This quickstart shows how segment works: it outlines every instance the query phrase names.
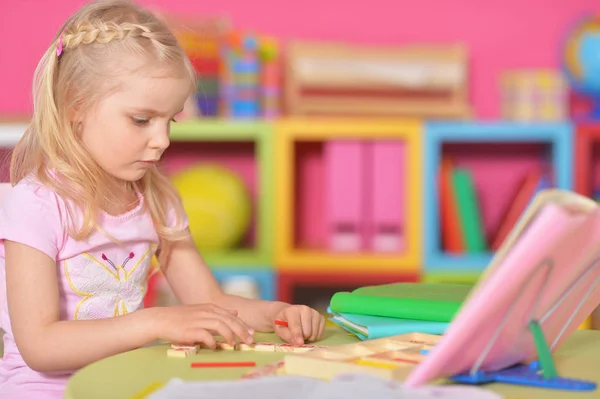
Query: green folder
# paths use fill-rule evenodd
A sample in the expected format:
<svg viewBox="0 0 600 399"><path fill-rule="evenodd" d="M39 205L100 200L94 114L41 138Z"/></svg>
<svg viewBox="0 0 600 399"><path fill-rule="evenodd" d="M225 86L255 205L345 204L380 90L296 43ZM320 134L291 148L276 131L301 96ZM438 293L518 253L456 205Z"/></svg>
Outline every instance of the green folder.
<svg viewBox="0 0 600 399"><path fill-rule="evenodd" d="M457 197L458 212L462 227L467 252L472 253L476 253L485 252L487 249L478 200L475 192L473 178L470 172L460 169L456 169L453 174L453 184Z"/></svg>
<svg viewBox="0 0 600 399"><path fill-rule="evenodd" d="M450 322L458 312L471 289L472 285L416 283L395 283L382 285L362 287L350 292L339 292L333 295L330 302L330 308L332 312L357 314L405 319L444 322Z"/></svg>

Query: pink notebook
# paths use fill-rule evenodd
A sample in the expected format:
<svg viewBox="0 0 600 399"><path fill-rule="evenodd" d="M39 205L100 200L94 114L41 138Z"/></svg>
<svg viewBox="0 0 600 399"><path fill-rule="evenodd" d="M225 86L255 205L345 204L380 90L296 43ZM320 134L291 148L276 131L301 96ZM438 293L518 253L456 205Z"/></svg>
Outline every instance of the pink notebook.
<svg viewBox="0 0 600 399"><path fill-rule="evenodd" d="M445 378L475 370L493 371L536 359L537 351L528 325L531 320L539 321L551 350L555 351L600 303L600 290L593 287L600 275L600 264L593 263L600 255L600 208L590 199L571 192L552 189L541 192L528 208L499 251L436 347L411 373L404 382L408 386L416 386L441 378Z"/></svg>

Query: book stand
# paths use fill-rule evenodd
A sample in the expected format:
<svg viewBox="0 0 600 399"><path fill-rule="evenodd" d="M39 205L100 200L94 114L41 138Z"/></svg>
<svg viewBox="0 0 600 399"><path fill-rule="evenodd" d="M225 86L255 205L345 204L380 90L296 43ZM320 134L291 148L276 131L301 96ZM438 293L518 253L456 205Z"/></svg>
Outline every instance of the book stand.
<svg viewBox="0 0 600 399"><path fill-rule="evenodd" d="M563 302L569 295L579 287L581 282L585 281L600 264L600 259L596 259L592 264L559 298L556 302L539 320L532 318L525 327L528 329L535 344L538 359L527 364L522 364L495 371L483 371L479 369L488 351L484 351L474 365L469 373L459 374L449 378L455 382L476 385L494 382L538 387L540 388L579 391L588 391L595 390L597 386L596 382L560 377L557 373L552 354L552 350L566 329L562 329L554 340L552 344L548 344L542 328L543 323ZM577 307L564 326L568 326L581 307L590 295L600 279L600 277L596 277L584 296L578 303ZM546 281L553 269L553 262L549 260L539 265L537 269L534 269L534 273L541 273L545 271ZM515 301L503 319L497 329L501 329L513 310L514 306L519 301ZM497 338L497 333L488 346L490 349ZM535 314L535 305L540 301L536 300L530 314ZM544 292L538 291L538 298Z"/></svg>
<svg viewBox="0 0 600 399"><path fill-rule="evenodd" d="M546 190L537 195L504 243L438 343L405 380L405 385L414 387L439 378L446 378L454 382L469 384L496 382L572 391L588 391L597 389L597 381L582 381L558 375L552 354L600 303L600 209L594 201L574 193L560 190Z"/></svg>

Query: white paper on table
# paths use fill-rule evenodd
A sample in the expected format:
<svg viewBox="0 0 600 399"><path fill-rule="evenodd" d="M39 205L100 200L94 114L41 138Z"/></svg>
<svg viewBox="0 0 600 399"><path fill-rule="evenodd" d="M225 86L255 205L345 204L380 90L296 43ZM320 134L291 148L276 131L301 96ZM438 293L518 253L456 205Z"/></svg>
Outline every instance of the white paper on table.
<svg viewBox="0 0 600 399"><path fill-rule="evenodd" d="M297 376L268 376L256 379L229 381L220 381L202 382L173 379L160 389L149 395L146 399L237 399L241 398L280 399L350 399L354 398L401 399L502 399L501 395L476 387L453 385L433 385L416 388L404 388L401 383L392 382L371 376L358 374L342 374L328 382L312 378Z"/></svg>

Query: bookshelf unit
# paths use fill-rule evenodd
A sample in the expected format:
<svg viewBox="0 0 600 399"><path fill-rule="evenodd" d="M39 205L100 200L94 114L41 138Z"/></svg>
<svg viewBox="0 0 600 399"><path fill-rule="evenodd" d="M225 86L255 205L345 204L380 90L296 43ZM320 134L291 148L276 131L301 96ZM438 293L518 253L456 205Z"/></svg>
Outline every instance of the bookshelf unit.
<svg viewBox="0 0 600 399"><path fill-rule="evenodd" d="M253 231L240 247L227 252L202 254L220 282L240 276L252 278L265 298L292 298L294 286L352 285L398 281L426 281L460 283L473 283L492 258L493 251L454 255L446 253L441 248L437 176L440 161L444 155L452 155L467 168L479 165L511 165L512 169L496 168L499 172L490 179L494 184L485 183L485 177L475 176L476 183L484 181L485 199L498 193L505 204L512 196L524 164L547 164L552 171L555 186L592 196L592 178L600 178L591 171L600 165L600 124L562 124L491 122L427 122L417 119L319 118L287 118L271 121L204 119L172 124L171 145L165 154L165 168L172 172L188 164L206 159L231 165L253 183ZM405 144L403 188L405 196L400 207L405 223L405 245L402 251L383 252L371 251L331 251L324 233L326 197L325 170L327 144L333 141L385 142L386 140ZM16 143L26 125L4 124L6 152ZM482 217L488 225L502 213L490 204L487 212L495 215ZM489 231L498 226L492 222Z"/></svg>
<svg viewBox="0 0 600 399"><path fill-rule="evenodd" d="M503 211L518 188L519 181L528 169L536 165L545 165L551 172L554 187L572 190L573 137L571 124L484 122L451 123L436 122L426 124L423 160L424 208L424 257L423 272L425 281L473 283L490 261L494 251L487 248L483 250L459 253L448 253L442 249L440 218L439 181L438 174L443 157L452 157L460 167L472 171L476 197L480 200L482 229L486 236L486 244L501 220Z"/></svg>

